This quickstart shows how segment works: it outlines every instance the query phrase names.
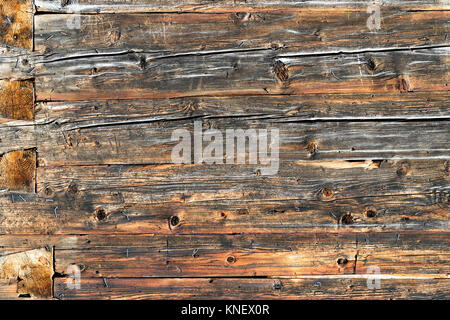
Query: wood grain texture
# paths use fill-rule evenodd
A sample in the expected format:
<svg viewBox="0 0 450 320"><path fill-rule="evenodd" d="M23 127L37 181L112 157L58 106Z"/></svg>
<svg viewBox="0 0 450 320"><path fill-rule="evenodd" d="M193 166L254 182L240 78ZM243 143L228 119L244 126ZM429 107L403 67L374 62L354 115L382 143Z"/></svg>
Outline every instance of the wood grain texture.
<svg viewBox="0 0 450 320"><path fill-rule="evenodd" d="M0 79L9 81L14 80L23 80L32 78L32 73L34 69L33 64L32 54L26 50L22 50L14 48L0 48Z"/></svg>
<svg viewBox="0 0 450 320"><path fill-rule="evenodd" d="M217 234L195 235L118 234L53 236L21 235L0 235L2 242L6 244L2 251L6 253L23 250L46 243L55 247L55 271L64 276L68 267L73 264L78 265L81 270L81 278L100 277L133 277L218 277L229 276L290 277L310 275L367 275L367 266L376 265L381 269L381 274L436 277L445 277L449 270L449 254L445 249L448 244L448 232L421 232L411 231L358 233L338 231L312 234L304 233L289 234L279 233L254 234L250 233L222 235Z"/></svg>
<svg viewBox="0 0 450 320"><path fill-rule="evenodd" d="M199 234L264 233L277 232L292 233L301 232L305 233L347 231L356 232L414 230L422 232L448 230L448 214L449 192L444 188L434 187L429 193L377 196L369 196L328 200L267 200L263 199L247 200L226 199L226 195L222 195L222 199L190 203L181 201L183 194L173 202L150 203L144 200L137 203L125 202L121 192L112 190L100 196L94 196L88 191L78 190L78 186L74 181L66 185L66 191L55 193L48 184L42 192L47 196L37 197L33 194L11 193L1 197L0 220L0 232L8 234L110 234L137 233L174 234ZM190 195L184 194L186 198Z"/></svg>
<svg viewBox="0 0 450 320"><path fill-rule="evenodd" d="M242 1L228 0L213 2L209 0L163 0L159 1L143 0L75 0L66 1L54 0L35 0L38 12L63 12L67 13L74 12L94 13L117 12L184 12L188 11L209 12L233 12L271 10L277 9L290 10L294 10L306 7L329 6L331 7L352 5L357 6L366 6L373 2L369 0L328 0L322 1L308 0L299 2L294 0L271 1L249 0ZM440 0L385 0L382 4L401 5L419 9L432 10L437 7L444 9L448 9L448 2Z"/></svg>
<svg viewBox="0 0 450 320"><path fill-rule="evenodd" d="M233 117L237 119L242 118L263 118L268 120L311 121L333 121L340 120L344 121L373 120L381 121L398 120L424 120L431 119L435 120L449 118L450 112L447 102L450 98L450 94L447 90L439 92L411 92L403 94L394 93L390 94L343 94L321 95L279 96L218 97L181 98L172 99L92 101L76 102L41 102L36 104L36 124L53 122L62 124L68 129L84 128L115 124L119 125L128 122L138 123L180 120L187 117L207 119Z"/></svg>
<svg viewBox="0 0 450 320"><path fill-rule="evenodd" d="M410 195L430 193L434 190L445 190L449 183L448 160L439 160L411 161L385 161L373 165L373 169L361 167L345 168L348 163L334 162L335 167L328 167L322 162L301 162L294 164L281 164L277 176L257 176L253 165L173 165L115 166L102 166L38 168L37 179L37 192L43 195L51 189L53 193L63 195L71 183L77 186L77 190L92 198L114 201L113 193L120 193L120 199L125 203L140 203L144 201L152 203L174 202L191 203L199 201L240 199L245 200L320 200L327 201L354 198L367 196ZM226 171L232 171L233 175L223 178ZM344 168L338 168L342 164Z"/></svg>
<svg viewBox="0 0 450 320"><path fill-rule="evenodd" d="M363 278L328 277L322 278L307 277L300 279L247 279L213 278L209 279L177 278L164 279L132 278L87 278L83 279L81 290L68 290L64 278L57 278L55 282L55 296L59 299L218 299L222 300L237 299L294 299L355 299L432 299L445 300L449 299L448 289L449 279L434 279L425 277L421 279L381 279L381 288L377 290L371 290L367 288L367 279Z"/></svg>
<svg viewBox="0 0 450 320"><path fill-rule="evenodd" d="M445 275L449 270L449 253L444 250L449 233L400 233L372 233L355 235L351 233L329 233L309 235L297 234L285 234L195 235L150 236L144 235L109 235L76 237L70 238L74 243L61 244L56 249L56 271L63 273L70 264L76 264L85 270L81 272L82 277L151 277L166 276L170 277L211 276L281 276L347 274L366 274L368 265L376 265L386 274L438 274Z"/></svg>
<svg viewBox="0 0 450 320"><path fill-rule="evenodd" d="M394 121L373 122L369 121L327 122L307 122L273 121L269 119L239 119L232 117L226 118L206 119L203 123L203 131L212 128L223 130L231 128L252 129L267 129L278 128L280 133L279 157L281 163L305 160L359 160L400 159L419 159L425 157L448 159L449 122L445 120L433 122L411 121L406 122ZM35 134L40 142L39 162L41 166L97 165L104 164L126 165L130 164L166 164L171 163L172 148L180 142L172 138L173 130L184 129L193 134L194 128L194 119L156 122L150 119L149 121L138 122L130 121L95 125L80 126L55 122L35 130ZM219 170L227 168L219 166Z"/></svg>
<svg viewBox="0 0 450 320"><path fill-rule="evenodd" d="M1 1L0 54L0 298L20 299L449 299L450 136L449 79L449 3L441 0L386 0L381 6L381 24L378 30L368 30L369 1L355 0L296 1L124 0L37 0ZM261 164L174 164L170 153L177 142L170 137L175 129L185 129L192 135L197 120L203 129L280 129L279 169L274 176L261 175ZM73 290L66 284L73 266L81 268L81 287ZM380 289L368 289L368 267L379 267Z"/></svg>
<svg viewBox="0 0 450 320"><path fill-rule="evenodd" d="M406 7L388 6L382 8L383 26L381 30L370 30L367 26L368 15L365 5L360 7L326 8L308 8L293 12L276 10L265 12L252 12L206 14L202 13L168 14L115 14L93 15L65 15L49 14L36 16L35 21L36 34L35 41L35 49L46 53L103 50L124 49L161 52L160 54L198 52L223 51L237 49L272 49L285 53L317 54L331 52L386 49L393 48L448 45L447 37L450 14L446 10L426 11L409 11Z"/></svg>
<svg viewBox="0 0 450 320"><path fill-rule="evenodd" d="M94 54L86 56L74 56L62 58L48 57L36 62L36 100L78 100L101 99L164 98L200 96L294 94L361 93L427 91L439 91L448 89L448 48L442 48L417 50L378 52L373 52L368 55L356 54L341 54L326 56L281 56L271 50L265 50L197 55L180 55L166 56L157 54L124 52L112 54ZM377 66L373 71L369 59Z"/></svg>

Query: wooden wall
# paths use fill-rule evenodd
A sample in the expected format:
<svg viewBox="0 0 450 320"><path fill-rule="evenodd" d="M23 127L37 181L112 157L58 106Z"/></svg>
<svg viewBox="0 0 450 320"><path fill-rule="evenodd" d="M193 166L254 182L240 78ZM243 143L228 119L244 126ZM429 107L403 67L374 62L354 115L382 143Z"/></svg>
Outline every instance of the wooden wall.
<svg viewBox="0 0 450 320"><path fill-rule="evenodd" d="M450 136L449 51L450 2L441 0L387 0L379 4L381 25L375 30L368 27L370 1L161 0L0 0L0 217L0 298L9 299L185 299L449 299ZM276 175L263 176L253 164L173 164L171 133L177 129L193 130L194 121L201 121L204 129L280 129L279 170ZM73 265L81 269L81 288L66 285ZM379 269L377 289L370 286L373 266Z"/></svg>

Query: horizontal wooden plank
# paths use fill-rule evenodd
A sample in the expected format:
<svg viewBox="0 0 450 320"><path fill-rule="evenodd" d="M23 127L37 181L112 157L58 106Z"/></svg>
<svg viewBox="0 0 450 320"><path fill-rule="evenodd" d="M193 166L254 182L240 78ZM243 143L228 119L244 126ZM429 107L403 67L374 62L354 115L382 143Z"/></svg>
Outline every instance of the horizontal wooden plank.
<svg viewBox="0 0 450 320"><path fill-rule="evenodd" d="M17 291L17 285L16 281L12 280L10 280L0 279L0 296L4 299L12 300L19 299Z"/></svg>
<svg viewBox="0 0 450 320"><path fill-rule="evenodd" d="M70 184L75 184L78 190L88 196L111 201L116 193L120 193L120 199L126 203L139 203L143 201L153 203L174 202L193 202L211 200L231 200L235 199L250 200L264 199L269 200L285 200L289 199L308 200L331 200L370 196L411 195L429 193L436 189L444 191L448 186L449 181L448 168L448 160L416 160L404 161L392 160L379 163L329 162L315 161L291 163L282 163L277 174L273 176L258 176L253 165L209 165L205 164L181 165L177 164L133 166L120 165L110 166L89 166L39 167L37 175L37 190L43 197L49 189L55 194L64 194Z"/></svg>
<svg viewBox="0 0 450 320"><path fill-rule="evenodd" d="M282 56L271 50L242 51L236 50L227 53L174 55L161 55L150 53L137 53L126 51L106 54L98 53L57 57L36 57L36 100L67 100L157 98L167 98L201 96L289 94L344 93L407 92L437 91L448 90L448 47L418 50L375 52L364 54L341 54L320 56Z"/></svg>
<svg viewBox="0 0 450 320"><path fill-rule="evenodd" d="M57 234L90 233L152 233L165 234L180 233L187 234L206 233L289 232L319 232L351 229L358 232L366 232L372 230L446 230L448 226L448 214L449 192L444 188L435 188L428 194L373 196L325 200L266 200L262 199L244 200L227 199L225 194L216 201L188 202L192 194L181 193L178 201L151 204L143 200L139 204L125 201L121 190L95 196L85 191L78 191L78 185L71 181L66 190L55 195L50 185L42 192L50 194L45 198L38 198L34 195L11 193L2 198L0 229L2 233ZM187 202L181 202L185 196Z"/></svg>
<svg viewBox="0 0 450 320"><path fill-rule="evenodd" d="M204 132L211 127L222 132L224 145L226 141L226 129L267 129L270 134L272 129L279 129L279 157L281 163L305 160L340 160L417 159L426 157L448 159L449 153L448 145L449 137L449 121L390 121L308 122L271 119L264 117L249 118L220 117L202 120ZM185 128L193 136L195 119L186 114L186 119L167 121L155 121L151 118L144 121L113 121L105 125L101 123L79 127L69 122L55 122L34 129L38 145L40 166L59 166L113 164L121 165L134 164L163 164L172 163L172 150L181 140L172 139L172 131ZM203 148L210 144L204 141ZM254 165L254 170L263 167ZM226 154L226 146L222 150Z"/></svg>
<svg viewBox="0 0 450 320"><path fill-rule="evenodd" d="M90 13L111 12L184 12L188 11L201 12L236 12L247 11L251 12L256 10L271 9L294 10L298 8L321 6L333 6L331 7L352 5L359 6L366 6L373 2L368 0L325 0L319 1L313 0L297 1L287 0L277 1L245 0L247 1L224 0L217 2L212 2L209 0L165 0L161 1L141 0L79 0L73 1L47 0L35 0L35 4L37 8L38 12L80 12ZM442 1L436 0L385 0L382 4L401 5L423 9L444 8L448 8L448 4Z"/></svg>
<svg viewBox="0 0 450 320"><path fill-rule="evenodd" d="M34 194L15 193L5 194L0 198L0 234L106 234L110 233L201 234L262 233L278 232L289 233L301 232L306 233L348 231L355 232L413 230L431 231L448 230L449 190L436 188L429 194L371 196L333 200L267 200L263 199L241 200L219 199L215 201L189 202L189 194L185 194L186 201L174 201L167 203L149 203L143 200L139 203L131 203L124 200L121 191L116 191L96 197L85 191L78 190L78 184L71 182L65 191L55 194L50 185L45 188L46 197L38 197Z"/></svg>
<svg viewBox="0 0 450 320"><path fill-rule="evenodd" d="M284 53L289 52L297 53L300 49L302 54L311 53L332 52L440 45L450 44L446 38L449 28L450 13L444 10L428 11L405 10L405 7L382 7L383 26L378 30L370 30L367 26L368 14L365 6L355 8L310 8L294 12L277 11L259 13L191 14L141 14L65 15L57 14L36 15L35 20L35 49L47 54L58 52L73 52L115 49L143 50L149 52L154 51L163 54L237 49L272 48Z"/></svg>
<svg viewBox="0 0 450 320"><path fill-rule="evenodd" d="M97 101L75 102L41 102L36 105L36 119L38 124L54 122L62 124L66 128L78 128L134 122L169 121L182 119L189 117L205 119L219 117L281 119L294 121L339 120L410 120L443 119L450 118L450 109L447 102L450 98L450 91L420 93L412 92L405 94L360 94L281 96L209 97L170 99Z"/></svg>
<svg viewBox="0 0 450 320"><path fill-rule="evenodd" d="M218 276L283 276L349 274L366 274L368 266L377 265L383 274L445 274L449 272L448 233L409 233L403 232L358 234L345 232L329 233L318 234L293 234L193 235L186 236L180 235L163 236L149 235L104 235L74 236L57 246L55 250L55 267L57 272L64 273L70 264L75 264L81 267L81 277L183 277L198 276L205 277Z"/></svg>
<svg viewBox="0 0 450 320"><path fill-rule="evenodd" d="M329 299L432 299L449 299L449 279L415 278L393 278L380 279L380 289L369 289L366 278L348 278L344 277L324 278L305 277L301 279L243 279L213 278L209 279L177 278L164 279L132 278L82 278L81 289L68 289L65 278L55 278L55 297L59 299L212 299L222 300L235 299Z"/></svg>
<svg viewBox="0 0 450 320"><path fill-rule="evenodd" d="M100 277L114 278L127 277L171 277L276 276L291 277L309 275L366 275L368 266L378 266L382 274L417 276L445 277L449 270L448 232L399 231L395 232L375 232L359 233L339 231L335 232L286 234L282 233L215 235L161 235L139 234L72 235L64 236L10 235L0 235L3 254L25 250L44 244L55 247L55 271L62 275L66 274L69 266L73 264L78 265L81 271L81 278Z"/></svg>
<svg viewBox="0 0 450 320"><path fill-rule="evenodd" d="M33 122L29 121L13 121L6 119L2 119L0 122L0 155L10 152L26 149L36 148L37 144Z"/></svg>

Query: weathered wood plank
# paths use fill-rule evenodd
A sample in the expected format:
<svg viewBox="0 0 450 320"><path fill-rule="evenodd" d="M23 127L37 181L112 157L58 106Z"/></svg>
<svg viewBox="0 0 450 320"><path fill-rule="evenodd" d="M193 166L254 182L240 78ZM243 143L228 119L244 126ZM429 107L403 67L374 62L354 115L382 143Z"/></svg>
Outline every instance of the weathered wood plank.
<svg viewBox="0 0 450 320"><path fill-rule="evenodd" d="M441 119L450 118L450 109L447 104L450 99L450 91L420 93L412 92L405 94L363 94L280 96L217 97L186 98L176 99L128 100L74 102L43 102L36 104L36 117L37 123L57 122L63 124L68 128L84 127L129 122L171 121L189 117L206 119L216 117L254 118L277 119L283 119L295 121L338 120L346 121L357 120L414 120Z"/></svg>
<svg viewBox="0 0 450 320"><path fill-rule="evenodd" d="M0 119L0 155L10 152L19 150L36 148L37 144L34 127L34 125L29 123L31 121L8 121L8 119Z"/></svg>
<svg viewBox="0 0 450 320"><path fill-rule="evenodd" d="M1 7L0 43L5 44L0 60L0 297L51 297L54 257L57 276L67 276L67 268L74 263L82 268L82 288L69 291L63 278L56 278L56 296L60 298L346 298L448 299L449 247L449 131L448 53L449 5L441 1L427 0L408 1L388 0L381 7L381 30L367 30L367 1L284 1L130 0L36 0L36 54L12 46L33 49L32 24L17 37L15 24L31 16L31 10L12 12L5 10L18 2L14 0ZM277 128L281 131L279 174L261 177L258 165L171 165L172 131L183 128L192 133L194 120L202 120L204 129ZM367 267L380 267L382 289L367 289ZM37 108L33 121L32 82L18 81L35 77ZM34 268L31 255L44 265ZM26 94L14 94L23 83ZM55 255L47 249L32 249L55 246ZM81 16L79 28L72 23ZM46 14L50 12L83 14Z"/></svg>
<svg viewBox="0 0 450 320"><path fill-rule="evenodd" d="M358 233L338 231L338 232L286 234L282 233L215 235L177 235L119 234L55 236L17 235L0 235L0 240L3 245L1 251L5 254L13 251L26 250L44 244L55 247L55 271L64 275L71 264L79 265L81 271L81 278L100 277L194 277L253 276L280 276L291 277L309 275L365 275L369 266L379 266L381 274L418 276L422 275L446 277L449 271L448 232L423 232L411 231Z"/></svg>
<svg viewBox="0 0 450 320"><path fill-rule="evenodd" d="M143 200L138 203L127 202L120 191L111 190L100 196L92 196L89 191L81 190L74 181L67 185L65 190L55 193L51 186L46 186L43 192L46 197L38 197L34 194L15 193L5 194L0 198L0 233L9 234L99 234L115 233L198 234L264 233L277 232L292 233L301 232L306 233L346 231L350 230L354 232L413 230L448 231L449 193L447 189L434 187L431 193L361 197L326 200L267 200L263 199L243 200L226 199L224 194L221 199L214 201L189 202L190 193L185 193L186 201L182 201L182 194L177 202L149 203Z"/></svg>
<svg viewBox="0 0 450 320"><path fill-rule="evenodd" d="M162 55L146 53L136 53L127 51L106 54L98 53L86 56L74 54L70 56L37 58L35 74L36 78L36 100L69 100L155 98L170 98L192 96L256 95L283 94L407 92L437 91L448 90L448 68L449 60L448 47L422 50L375 52L364 54L352 54L289 56L280 55L271 50L260 50L243 52L239 49L228 53L173 55Z"/></svg>
<svg viewBox="0 0 450 320"><path fill-rule="evenodd" d="M299 8L321 6L329 6L333 7L354 5L355 6L366 6L374 1L367 0L327 0L317 1L313 0L297 1L292 0L272 1L250 0L241 1L229 0L216 1L204 0L162 0L158 1L146 0L71 0L67 1L53 0L35 0L38 12L79 12L90 13L113 12L218 12L246 12L260 11L265 9L270 10L295 10ZM385 0L382 4L389 5L402 5L416 8L433 10L437 7L442 9L449 8L448 4L444 1L436 0L410 0L406 1L398 0Z"/></svg>
<svg viewBox="0 0 450 320"><path fill-rule="evenodd" d="M59 299L211 299L225 300L232 299L350 299L450 299L449 279L418 278L391 278L387 277L380 280L380 289L368 289L366 278L350 278L344 277L324 278L306 277L299 279L235 279L213 278L209 279L175 278L165 279L131 278L82 278L81 289L75 290L67 287L65 278L55 278L55 297Z"/></svg>
<svg viewBox="0 0 450 320"><path fill-rule="evenodd" d="M33 78L32 73L34 70L32 54L24 50L13 49L5 48L0 48L0 81L5 79L8 80L18 80L29 79Z"/></svg>
<svg viewBox="0 0 450 320"><path fill-rule="evenodd" d="M295 53L300 50L303 54L309 53L332 52L440 45L450 44L446 37L449 30L450 13L446 11L412 11L397 7L382 7L383 27L379 30L369 30L367 26L368 14L365 7L353 8L326 8L308 9L292 12L279 11L255 13L193 14L155 14L51 15L39 15L35 17L35 49L49 54L56 52L105 50L117 48L150 51L159 51L163 54L188 52L215 51L237 49L272 48L284 53L289 52Z"/></svg>
<svg viewBox="0 0 450 320"><path fill-rule="evenodd" d="M22 297L41 298L50 298L52 295L53 281L52 283L53 269L53 257L52 252L48 247L0 256L0 299L8 299ZM13 284L16 288L13 292Z"/></svg>
<svg viewBox="0 0 450 320"><path fill-rule="evenodd" d="M435 233L409 232L355 234L347 232L318 234L291 234L197 235L174 235L168 236L146 235L105 235L73 236L55 248L55 270L63 274L70 264L77 264L82 268L81 277L152 277L167 276L172 277L209 276L288 276L309 275L366 274L368 266L374 265L379 267L382 274L439 274L444 275L448 273L450 256L448 249L449 234L445 232Z"/></svg>
<svg viewBox="0 0 450 320"><path fill-rule="evenodd" d="M397 159L418 159L426 157L448 159L449 124L447 120L429 122L425 121L389 121L309 122L267 119L264 116L244 119L231 117L204 119L203 124L203 131L213 128L223 131L223 141L226 142L225 129L265 129L269 131L274 128L279 130L279 153L280 163L304 160L358 160ZM64 123L55 122L35 129L35 135L39 145L39 162L41 166L58 166L112 164L122 165L131 164L163 164L172 163L172 150L180 141L172 139L172 132L177 129L185 129L193 135L194 127L194 119L187 114L185 120L156 122L152 119L141 121L120 121L76 126L70 122ZM208 146L206 141L202 147ZM262 166L254 166L254 170Z"/></svg>
<svg viewBox="0 0 450 320"><path fill-rule="evenodd" d="M0 19L1 23L0 28L0 45L5 46L12 46L32 50L33 48L33 0L0 0Z"/></svg>
<svg viewBox="0 0 450 320"><path fill-rule="evenodd" d="M264 199L269 200L335 200L369 196L410 195L430 193L435 189L445 191L449 184L449 171L448 160L430 160L396 160L371 163L338 161L334 162L308 161L293 163L282 163L277 174L272 176L258 176L253 165L209 165L205 164L181 165L176 164L132 166L123 165L105 166L89 166L39 167L37 171L37 192L44 196L50 189L54 193L64 195L70 184L75 184L78 189L91 197L113 201L115 193L120 193L120 199L127 203L140 203L144 201L152 203L173 202L191 202L213 200L231 200L235 199L250 200Z"/></svg>

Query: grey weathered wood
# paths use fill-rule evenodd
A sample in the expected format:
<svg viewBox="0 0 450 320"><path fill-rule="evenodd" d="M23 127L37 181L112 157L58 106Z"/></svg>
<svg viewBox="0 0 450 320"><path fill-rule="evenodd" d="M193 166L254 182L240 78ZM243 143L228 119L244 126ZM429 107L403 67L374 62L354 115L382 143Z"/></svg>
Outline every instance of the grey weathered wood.
<svg viewBox="0 0 450 320"><path fill-rule="evenodd" d="M203 129L213 128L224 130L228 128L246 128L265 129L278 128L280 133L280 145L279 150L281 162L291 162L301 160L366 160L389 159L420 159L426 157L448 159L449 121L398 121L312 122L289 122L289 120L253 119L225 118L205 119ZM185 129L193 133L194 119L162 122L134 122L121 122L95 125L79 126L68 123L53 123L37 128L35 134L39 142L39 160L41 166L96 165L99 164L157 164L172 163L171 155L173 147L179 143L172 140L172 132L176 129Z"/></svg>
<svg viewBox="0 0 450 320"><path fill-rule="evenodd" d="M56 249L55 270L63 274L69 264L77 264L83 268L82 277L103 277L211 276L284 276L342 274L366 274L368 265L377 265L383 274L438 274L445 275L449 269L448 233L408 233L404 232L392 233L377 232L364 234L340 233L306 234L270 234L162 236L132 235L123 235L75 236L66 244L61 243Z"/></svg>
<svg viewBox="0 0 450 320"><path fill-rule="evenodd" d="M448 230L448 213L449 193L448 189L436 187L423 193L379 196L369 196L328 200L324 199L311 200L293 199L286 200L244 199L231 199L224 196L217 200L206 200L199 202L189 202L190 193L184 193L186 200L183 202L183 194L172 202L152 203L142 200L138 203L131 202L119 191L112 190L99 195L93 195L87 190L78 190L76 182L70 182L63 191L54 191L51 185L46 185L45 189L40 191L43 196L39 197L33 194L13 192L3 193L0 199L0 232L8 234L63 234L132 233L183 234L214 234L275 232L294 233L299 232L308 233L351 230L355 232L412 230L432 231ZM347 213L351 215L353 221L345 225L341 220ZM106 215L101 221L97 218L101 208ZM174 226L171 220L175 216L179 219Z"/></svg>
<svg viewBox="0 0 450 320"><path fill-rule="evenodd" d="M0 80L8 80L29 79L33 77L32 72L34 71L33 60L30 52L22 50L16 49L0 48Z"/></svg>
<svg viewBox="0 0 450 320"><path fill-rule="evenodd" d="M447 189L449 184L448 160L428 160L398 160L375 163L370 166L363 163L352 168L352 164L336 161L330 163L318 161L292 162L282 162L277 174L273 176L257 176L255 165L212 165L204 164L182 165L173 164L153 165L121 165L42 167L38 168L38 192L45 194L45 188L50 187L54 192L63 193L71 182L77 185L79 190L96 197L111 197L114 192L119 192L123 201L132 203L151 202L187 202L236 199L251 200L261 199L282 200L292 199L313 200L322 199L327 200L371 196L381 196L432 193L434 189ZM323 189L331 189L331 194L323 191Z"/></svg>
<svg viewBox="0 0 450 320"><path fill-rule="evenodd" d="M209 97L169 99L97 101L75 102L44 102L36 104L36 123L60 122L67 128L87 127L130 122L153 122L177 120L191 117L207 119L229 117L248 119L257 118L263 118L269 120L312 121L339 120L343 121L372 120L382 121L393 120L434 120L450 118L450 110L448 103L450 91L420 93L412 92L405 94L355 94L323 95L279 96Z"/></svg>
<svg viewBox="0 0 450 320"><path fill-rule="evenodd" d="M7 123L2 123L0 127L0 155L11 151L36 148L37 147L34 126L30 121L12 121Z"/></svg>
<svg viewBox="0 0 450 320"><path fill-rule="evenodd" d="M251 13L228 13L209 14L197 13L175 14L133 14L71 15L49 14L35 16L35 49L46 53L100 50L129 49L166 54L173 52L202 52L241 49L268 48L284 52L309 54L404 48L426 46L448 45L447 35L449 28L449 14L437 6L435 11L408 10L404 7L392 6L383 7L381 14L383 23L380 30L370 30L367 26L368 13L365 6L337 8L311 8L291 12L283 10L266 11Z"/></svg>

